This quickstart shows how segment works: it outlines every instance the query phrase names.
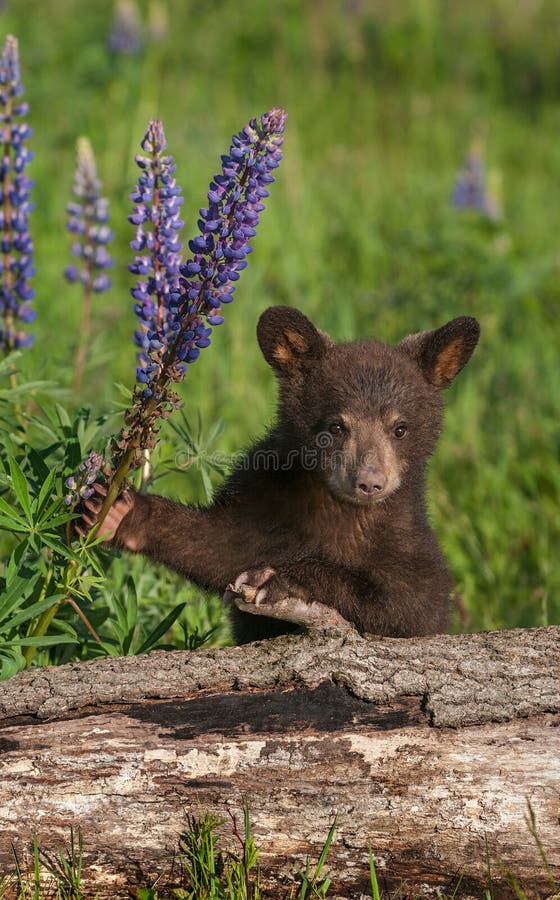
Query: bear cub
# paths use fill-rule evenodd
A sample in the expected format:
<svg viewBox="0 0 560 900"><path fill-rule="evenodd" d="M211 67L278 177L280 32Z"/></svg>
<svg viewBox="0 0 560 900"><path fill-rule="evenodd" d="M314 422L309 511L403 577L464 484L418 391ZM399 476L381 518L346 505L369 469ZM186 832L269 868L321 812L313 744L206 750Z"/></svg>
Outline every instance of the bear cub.
<svg viewBox="0 0 560 900"><path fill-rule="evenodd" d="M275 372L279 385L278 418L265 437L246 453L207 508L177 503L164 498L127 491L114 503L101 529L113 547L140 553L179 572L201 587L221 593L232 608L234 635L240 643L314 624L312 612L329 607L364 633L402 637L445 632L452 581L427 518L425 506L425 469L440 432L443 406L441 393L470 359L479 338L479 324L471 317L459 317L436 329L408 336L393 348L375 339L336 344L297 309L277 305L265 311L258 322L257 336L263 355ZM84 529L92 528L102 501L102 489L88 501L82 519Z"/></svg>

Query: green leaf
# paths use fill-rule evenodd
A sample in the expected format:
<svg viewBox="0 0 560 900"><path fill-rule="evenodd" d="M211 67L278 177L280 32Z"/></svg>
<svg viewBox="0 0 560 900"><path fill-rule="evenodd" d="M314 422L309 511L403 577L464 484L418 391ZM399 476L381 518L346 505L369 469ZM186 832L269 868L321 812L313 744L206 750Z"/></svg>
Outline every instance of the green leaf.
<svg viewBox="0 0 560 900"><path fill-rule="evenodd" d="M186 603L182 603L175 606L173 610L168 614L150 634L146 639L137 652L138 654L146 652L164 635L173 624L181 613L187 604Z"/></svg>
<svg viewBox="0 0 560 900"><path fill-rule="evenodd" d="M37 499L34 505L36 513L39 516L50 497L55 479L57 474L56 470L52 469L47 476L42 485Z"/></svg>
<svg viewBox="0 0 560 900"><path fill-rule="evenodd" d="M75 642L80 642L75 628L70 622L65 620L59 617L56 621L56 626L60 633L64 634L69 635L74 638Z"/></svg>
<svg viewBox="0 0 560 900"><path fill-rule="evenodd" d="M15 457L11 456L8 459L12 483L12 488L20 505L24 511L30 526L33 521L31 507L31 501L28 484L25 476Z"/></svg>
<svg viewBox="0 0 560 900"><path fill-rule="evenodd" d="M113 384L119 394L125 398L127 404L129 404L131 400L131 391L130 386L126 386L119 382L114 382Z"/></svg>
<svg viewBox="0 0 560 900"><path fill-rule="evenodd" d="M30 417L30 422L35 430L51 443L46 450L40 451L44 454L51 454L64 444L65 437L58 432L58 422L55 421L51 426L48 421L34 417ZM46 408L44 411L48 414Z"/></svg>
<svg viewBox="0 0 560 900"><path fill-rule="evenodd" d="M6 680L25 668L25 659L19 650L13 647L9 642L5 644L0 644L0 679Z"/></svg>
<svg viewBox="0 0 560 900"><path fill-rule="evenodd" d="M67 545L60 540L57 535L52 535L42 532L41 537L42 542L51 548L55 552L64 558L73 560L83 566L84 562L83 558L75 552Z"/></svg>
<svg viewBox="0 0 560 900"><path fill-rule="evenodd" d="M17 512L4 498L0 497L0 512L4 513L5 516L12 519L16 522L23 525L27 528L28 524Z"/></svg>
<svg viewBox="0 0 560 900"><path fill-rule="evenodd" d="M65 594L55 594L33 604L11 618L8 623L10 628L15 627L31 619L40 615L44 610L48 609L57 604L65 598Z"/></svg>
<svg viewBox="0 0 560 900"><path fill-rule="evenodd" d="M38 481L43 482L48 478L49 474L53 471L45 462L43 456L44 450L42 454L33 448L29 447L27 453L27 458L34 476Z"/></svg>
<svg viewBox="0 0 560 900"><path fill-rule="evenodd" d="M16 350L9 353L4 359L0 360L0 376L9 375L13 371L15 362L22 356L21 350Z"/></svg>
<svg viewBox="0 0 560 900"><path fill-rule="evenodd" d="M138 608L136 586L133 579L129 576L126 580L126 587L122 589L120 594L114 598L114 612L116 616L116 621L113 621L112 625L120 643L120 650L123 655L128 655L131 647L138 621Z"/></svg>
<svg viewBox="0 0 560 900"><path fill-rule="evenodd" d="M48 526L49 530L57 529L76 516L69 511L56 516L49 515L45 512L42 516L38 524L40 526ZM57 502L57 506L60 506L60 502Z"/></svg>
<svg viewBox="0 0 560 900"><path fill-rule="evenodd" d="M57 403L55 407L58 419L63 428L66 428L72 430L72 423L67 411L64 407Z"/></svg>
<svg viewBox="0 0 560 900"><path fill-rule="evenodd" d="M46 390L57 386L55 381L37 380L36 381L22 382L1 392L5 395L9 395L10 399L19 397L42 390Z"/></svg>
<svg viewBox="0 0 560 900"><path fill-rule="evenodd" d="M113 642L109 640L102 641L102 646L108 656L112 656L117 657L122 655L122 651L120 646L117 642Z"/></svg>
<svg viewBox="0 0 560 900"><path fill-rule="evenodd" d="M9 586L11 582L21 567L28 545L27 539L25 539L19 543L10 556L6 571L6 584Z"/></svg>
<svg viewBox="0 0 560 900"><path fill-rule="evenodd" d="M36 574L30 577L15 576L0 598L0 623L10 626L11 622L10 617L13 611L25 603L32 595L38 582L41 578L41 573L37 572Z"/></svg>
<svg viewBox="0 0 560 900"><path fill-rule="evenodd" d="M16 450L13 440L14 435L6 435L4 438L4 448L7 455L15 456Z"/></svg>
<svg viewBox="0 0 560 900"><path fill-rule="evenodd" d="M60 497L56 497L51 503L44 511L41 518L44 520L53 518L60 508L62 502ZM68 510L68 516L72 515L70 508L66 507Z"/></svg>
<svg viewBox="0 0 560 900"><path fill-rule="evenodd" d="M17 639L10 642L13 646L23 646L44 647L62 644L78 643L78 640L69 636L63 635L46 635L39 637L29 637Z"/></svg>
<svg viewBox="0 0 560 900"><path fill-rule="evenodd" d="M121 411L116 410L98 417L93 421L89 423L89 417L82 417L79 422L77 431L77 435L84 456L89 449L95 449L102 439L106 441L109 436L110 430L110 423L118 418L122 415Z"/></svg>
<svg viewBox="0 0 560 900"><path fill-rule="evenodd" d="M136 627L138 619L138 601L136 585L134 580L130 575L127 579L126 604L125 611L126 615L125 626L127 629L132 630Z"/></svg>
<svg viewBox="0 0 560 900"><path fill-rule="evenodd" d="M218 419L215 423L211 428L207 435L206 441L207 445L212 445L223 432L224 430L224 424L223 420Z"/></svg>
<svg viewBox="0 0 560 900"><path fill-rule="evenodd" d="M369 853L369 857L370 879L372 895L373 900L381 900L379 887L377 877L375 862L371 845L371 844L368 845Z"/></svg>
<svg viewBox="0 0 560 900"><path fill-rule="evenodd" d="M203 484L207 500L211 502L214 491L212 483L210 477L206 468L202 467L200 470L201 477Z"/></svg>
<svg viewBox="0 0 560 900"><path fill-rule="evenodd" d="M15 520L12 518L9 519L3 516L0 516L0 527L12 532L19 533L29 533L29 525L22 520Z"/></svg>

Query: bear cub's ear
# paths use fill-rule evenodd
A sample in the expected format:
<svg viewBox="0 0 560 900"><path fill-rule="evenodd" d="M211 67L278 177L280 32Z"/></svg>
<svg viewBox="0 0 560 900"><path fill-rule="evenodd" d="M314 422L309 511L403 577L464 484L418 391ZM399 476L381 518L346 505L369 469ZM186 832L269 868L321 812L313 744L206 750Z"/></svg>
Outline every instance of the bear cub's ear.
<svg viewBox="0 0 560 900"><path fill-rule="evenodd" d="M417 363L427 381L439 389L447 388L469 360L477 344L480 334L480 327L478 321L471 317L457 317L438 329L410 335L398 344L398 348L408 353Z"/></svg>
<svg viewBox="0 0 560 900"><path fill-rule="evenodd" d="M277 374L284 376L298 373L321 358L330 342L329 338L318 330L309 319L295 308L284 306L273 306L264 311L259 320L257 328L258 341L264 357Z"/></svg>

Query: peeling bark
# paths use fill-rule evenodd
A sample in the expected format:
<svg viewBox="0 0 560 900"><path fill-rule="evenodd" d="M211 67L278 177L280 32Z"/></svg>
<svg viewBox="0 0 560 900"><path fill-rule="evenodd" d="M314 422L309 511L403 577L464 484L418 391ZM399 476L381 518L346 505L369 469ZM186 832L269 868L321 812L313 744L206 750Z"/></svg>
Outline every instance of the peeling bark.
<svg viewBox="0 0 560 900"><path fill-rule="evenodd" d="M357 898L368 891L367 845L373 846L381 884L391 889L404 883L404 896L417 896L423 889L453 889L461 872L464 878L458 896L483 896L487 869L485 840L494 863L495 897L509 895L498 861L511 870L530 896L551 896L550 873L560 883L560 627L408 640L362 638L354 633L290 637L236 648L102 660L22 673L3 685L0 694L0 872L11 868L10 845L28 846L35 830L44 848L66 844L70 825L82 827L86 851L85 873L94 895L115 897L130 884L148 884L161 873L170 884L175 876L172 859L189 814L239 812L247 796L269 897L284 897L292 872L309 855L317 857L335 815L339 826L328 860L333 872L333 896ZM551 871L546 869L526 824L530 802Z"/></svg>

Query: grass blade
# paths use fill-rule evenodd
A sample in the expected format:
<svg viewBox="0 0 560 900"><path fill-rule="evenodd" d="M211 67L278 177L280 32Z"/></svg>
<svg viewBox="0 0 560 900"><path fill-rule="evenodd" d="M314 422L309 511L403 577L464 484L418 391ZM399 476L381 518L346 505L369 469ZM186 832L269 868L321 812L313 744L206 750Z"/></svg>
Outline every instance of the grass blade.
<svg viewBox="0 0 560 900"><path fill-rule="evenodd" d="M369 855L369 859L370 879L372 895L373 900L380 900L380 893L378 884L374 858L372 850L371 844L368 845Z"/></svg>

